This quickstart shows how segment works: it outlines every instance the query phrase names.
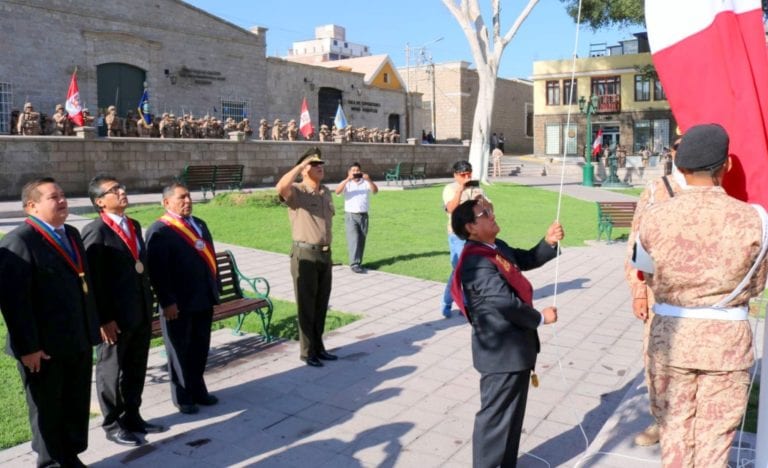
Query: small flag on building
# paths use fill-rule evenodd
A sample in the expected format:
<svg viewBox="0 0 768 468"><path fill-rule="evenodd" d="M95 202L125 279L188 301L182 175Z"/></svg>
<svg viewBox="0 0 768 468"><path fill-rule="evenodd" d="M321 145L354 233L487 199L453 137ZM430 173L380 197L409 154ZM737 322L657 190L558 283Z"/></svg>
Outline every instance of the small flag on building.
<svg viewBox="0 0 768 468"><path fill-rule="evenodd" d="M76 69L72 75L67 94L67 100L66 98L65 108L68 114L68 118L77 126L83 127L84 121L82 113L82 108L77 81Z"/></svg>
<svg viewBox="0 0 768 468"><path fill-rule="evenodd" d="M338 106L334 121L334 125L335 125L337 129L344 129L348 125L347 120L340 102Z"/></svg>
<svg viewBox="0 0 768 468"><path fill-rule="evenodd" d="M597 158L600 154L602 150L602 128L600 128L597 134L593 143L592 156Z"/></svg>
<svg viewBox="0 0 768 468"><path fill-rule="evenodd" d="M151 124L151 116L149 102L149 96L148 89L145 87L143 93L138 104L138 112L141 117L145 122L147 124Z"/></svg>
<svg viewBox="0 0 768 468"><path fill-rule="evenodd" d="M314 133L314 128L311 122L311 118L309 112L306 97L304 97L302 103L301 107L300 122L300 131L302 135L305 139L309 139Z"/></svg>

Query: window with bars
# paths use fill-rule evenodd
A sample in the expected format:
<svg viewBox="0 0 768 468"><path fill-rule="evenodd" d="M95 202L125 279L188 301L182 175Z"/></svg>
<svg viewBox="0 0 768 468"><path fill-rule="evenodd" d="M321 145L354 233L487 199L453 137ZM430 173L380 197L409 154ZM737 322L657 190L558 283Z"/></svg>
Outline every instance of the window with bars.
<svg viewBox="0 0 768 468"><path fill-rule="evenodd" d="M559 81L546 81L546 105L560 105L560 85Z"/></svg>
<svg viewBox="0 0 768 468"><path fill-rule="evenodd" d="M221 117L223 121L230 117L232 117L235 121L239 122L248 116L248 106L247 101L241 100L225 100L221 99Z"/></svg>
<svg viewBox="0 0 768 468"><path fill-rule="evenodd" d="M571 124L564 126L563 133L563 137L565 144L565 151L566 155L571 156L576 156L578 152L577 141L577 126L575 123L571 123Z"/></svg>
<svg viewBox="0 0 768 468"><path fill-rule="evenodd" d="M643 75L635 75L635 101L650 101L651 97L650 93L651 85L651 79Z"/></svg>
<svg viewBox="0 0 768 468"><path fill-rule="evenodd" d="M545 127L545 154L556 155L560 153L560 137L561 127L559 123L548 123Z"/></svg>
<svg viewBox="0 0 768 468"><path fill-rule="evenodd" d="M664 90L661 83L659 79L656 79L654 83L654 100L658 101L661 100L667 100Z"/></svg>
<svg viewBox="0 0 768 468"><path fill-rule="evenodd" d="M6 83L0 82L0 134L6 134L10 133L10 123L12 99L12 88L10 83Z"/></svg>

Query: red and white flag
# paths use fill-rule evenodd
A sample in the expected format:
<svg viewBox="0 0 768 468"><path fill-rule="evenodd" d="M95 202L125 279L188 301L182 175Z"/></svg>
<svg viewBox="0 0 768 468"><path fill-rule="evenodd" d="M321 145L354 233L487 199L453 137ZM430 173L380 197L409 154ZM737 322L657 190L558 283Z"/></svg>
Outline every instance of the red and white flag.
<svg viewBox="0 0 768 468"><path fill-rule="evenodd" d="M645 0L645 14L649 41L656 69L679 127L683 132L696 124L718 123L726 129L730 138L729 150L735 167L725 175L723 185L728 193L740 199L760 204L768 209L768 59L761 0Z"/></svg>
<svg viewBox="0 0 768 468"><path fill-rule="evenodd" d="M602 128L600 128L594 140L592 147L592 156L597 158L600 154L602 150Z"/></svg>
<svg viewBox="0 0 768 468"><path fill-rule="evenodd" d="M314 133L314 128L312 124L308 108L308 104L305 96L302 102L301 108L300 121L300 131L302 135L305 139L309 139Z"/></svg>
<svg viewBox="0 0 768 468"><path fill-rule="evenodd" d="M82 113L82 109L77 81L76 70L72 75L67 95L67 100L66 98L65 108L68 114L68 118L77 126L83 126L84 122Z"/></svg>

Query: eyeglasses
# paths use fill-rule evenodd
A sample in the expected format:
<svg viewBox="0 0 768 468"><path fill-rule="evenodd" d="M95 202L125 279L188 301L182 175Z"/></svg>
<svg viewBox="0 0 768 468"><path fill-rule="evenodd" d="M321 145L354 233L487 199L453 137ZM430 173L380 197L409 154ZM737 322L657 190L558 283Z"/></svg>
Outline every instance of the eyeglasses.
<svg viewBox="0 0 768 468"><path fill-rule="evenodd" d="M476 222L478 218L484 217L483 216L487 217L491 217L494 214L492 209L488 208L484 208L481 212L476 214L475 216L475 220Z"/></svg>
<svg viewBox="0 0 768 468"><path fill-rule="evenodd" d="M118 195L120 191L126 191L126 187L122 184L118 184L105 191L100 194L98 198L100 198L110 194Z"/></svg>

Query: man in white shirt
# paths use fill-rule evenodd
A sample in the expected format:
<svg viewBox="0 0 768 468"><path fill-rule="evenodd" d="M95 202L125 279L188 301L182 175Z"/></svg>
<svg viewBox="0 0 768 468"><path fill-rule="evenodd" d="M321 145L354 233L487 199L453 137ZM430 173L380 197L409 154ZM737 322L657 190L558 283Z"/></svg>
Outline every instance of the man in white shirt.
<svg viewBox="0 0 768 468"><path fill-rule="evenodd" d="M350 267L354 273L366 273L361 265L368 229L368 216L370 193L377 194L378 186L372 181L367 173L363 173L359 162L355 162L349 167L347 178L340 182L335 191L337 195L344 194L345 202L345 223Z"/></svg>

